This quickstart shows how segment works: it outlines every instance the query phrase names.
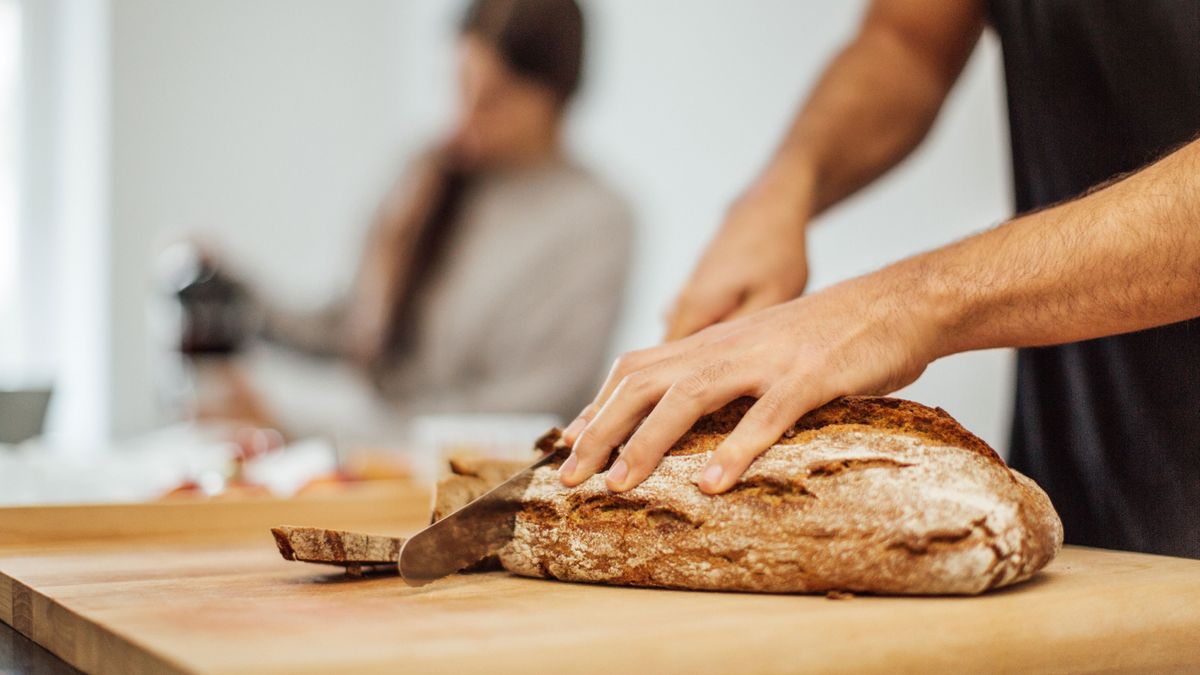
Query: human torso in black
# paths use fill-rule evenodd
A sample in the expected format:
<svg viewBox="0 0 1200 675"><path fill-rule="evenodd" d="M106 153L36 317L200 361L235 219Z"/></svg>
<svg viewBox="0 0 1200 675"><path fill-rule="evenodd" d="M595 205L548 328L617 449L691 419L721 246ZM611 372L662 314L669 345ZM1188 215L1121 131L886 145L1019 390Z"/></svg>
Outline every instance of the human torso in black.
<svg viewBox="0 0 1200 675"><path fill-rule="evenodd" d="M1063 519L1067 543L1200 557L1200 319L1147 330L1060 346L1021 350L1018 357L1017 393L1010 463L1045 487ZM1013 176L1017 212L1024 212L1075 197L1112 178L1136 170L1197 137L1200 132L1200 0L990 0L990 18L1003 46L1011 132Z"/></svg>

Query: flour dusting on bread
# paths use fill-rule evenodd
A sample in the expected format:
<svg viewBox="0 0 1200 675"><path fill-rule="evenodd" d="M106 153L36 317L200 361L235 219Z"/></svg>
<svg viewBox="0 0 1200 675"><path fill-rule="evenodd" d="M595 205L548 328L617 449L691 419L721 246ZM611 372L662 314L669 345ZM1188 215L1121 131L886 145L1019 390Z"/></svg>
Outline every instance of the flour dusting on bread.
<svg viewBox="0 0 1200 675"><path fill-rule="evenodd" d="M719 496L705 495L696 485L700 469L752 402L744 398L700 420L672 449L646 481L623 495L609 492L600 473L574 489L561 486L554 467L540 468L526 491L512 542L500 553L503 565L515 573L568 580L642 586L775 592L857 592L911 594L974 594L1027 579L1049 562L1062 546L1062 526L1045 493L1027 478L1009 469L994 451L941 410L893 398L847 396L808 414L754 462L732 491Z"/></svg>

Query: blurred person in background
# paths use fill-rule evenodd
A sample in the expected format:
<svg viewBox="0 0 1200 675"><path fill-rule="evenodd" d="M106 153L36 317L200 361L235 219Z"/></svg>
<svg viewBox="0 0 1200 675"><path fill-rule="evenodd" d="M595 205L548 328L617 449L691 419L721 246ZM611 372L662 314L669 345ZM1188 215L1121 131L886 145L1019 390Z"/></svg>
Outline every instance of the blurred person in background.
<svg viewBox="0 0 1200 675"><path fill-rule="evenodd" d="M342 299L313 314L289 311L250 289L251 307L261 319L261 335L269 341L309 354L353 364L369 383L376 409L345 418L344 402L313 405L301 413L287 410L288 386L243 373L232 375L235 394L206 416L238 418L296 433L322 433L352 425L373 426L384 435L403 429L403 421L425 413L550 413L566 418L588 400L602 372L625 283L631 243L631 218L625 203L593 175L567 157L562 142L563 121L581 80L584 44L583 15L574 0L474 0L461 21L458 49L458 108L450 137L419 157L385 197L369 233L354 285Z"/></svg>

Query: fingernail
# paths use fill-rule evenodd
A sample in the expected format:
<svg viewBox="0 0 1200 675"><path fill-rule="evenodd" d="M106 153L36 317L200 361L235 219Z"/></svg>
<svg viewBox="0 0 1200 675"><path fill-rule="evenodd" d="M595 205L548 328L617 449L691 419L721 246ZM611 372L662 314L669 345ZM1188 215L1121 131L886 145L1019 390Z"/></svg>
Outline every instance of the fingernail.
<svg viewBox="0 0 1200 675"><path fill-rule="evenodd" d="M559 470L559 475L562 480L570 479L574 473L578 463L577 455L575 453L571 453L561 466Z"/></svg>
<svg viewBox="0 0 1200 675"><path fill-rule="evenodd" d="M608 472L607 479L607 483L610 487L618 489L622 487L628 474L628 467L622 458L618 458L614 463Z"/></svg>
<svg viewBox="0 0 1200 675"><path fill-rule="evenodd" d="M582 431L586 423L583 417L578 417L569 424L563 432L562 436L566 439L573 441Z"/></svg>
<svg viewBox="0 0 1200 675"><path fill-rule="evenodd" d="M704 471L701 478L701 487L710 490L715 490L719 488L720 482L723 475L723 469L719 464L714 464L707 467Z"/></svg>

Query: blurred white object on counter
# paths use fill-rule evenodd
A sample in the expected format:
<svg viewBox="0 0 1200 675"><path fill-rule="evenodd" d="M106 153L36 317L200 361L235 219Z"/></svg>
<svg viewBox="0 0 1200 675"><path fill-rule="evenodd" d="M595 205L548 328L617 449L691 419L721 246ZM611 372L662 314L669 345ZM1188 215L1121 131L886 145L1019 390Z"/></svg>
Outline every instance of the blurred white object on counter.
<svg viewBox="0 0 1200 675"><path fill-rule="evenodd" d="M338 469L337 455L334 447L325 439L311 438L297 441L277 451L260 455L246 462L243 468L243 476L246 481L266 487L275 497L292 497L315 478L335 473Z"/></svg>
<svg viewBox="0 0 1200 675"><path fill-rule="evenodd" d="M231 440L227 429L180 424L114 443L109 448L86 453L41 438L14 445L0 444L0 506L51 504L135 502L155 500L185 484L197 485L202 493L212 495L222 492L234 474L241 449ZM242 476L266 488L274 496L289 497L313 479L336 471L337 459L334 447L322 439L307 439L245 460Z"/></svg>
<svg viewBox="0 0 1200 675"><path fill-rule="evenodd" d="M122 442L114 442L111 448L83 453L77 448L43 438L36 438L17 445L0 445L0 505L16 505L143 501L156 498L188 479L204 485L207 476L219 475L229 463L230 451L226 443L207 437L193 428L179 424Z"/></svg>

